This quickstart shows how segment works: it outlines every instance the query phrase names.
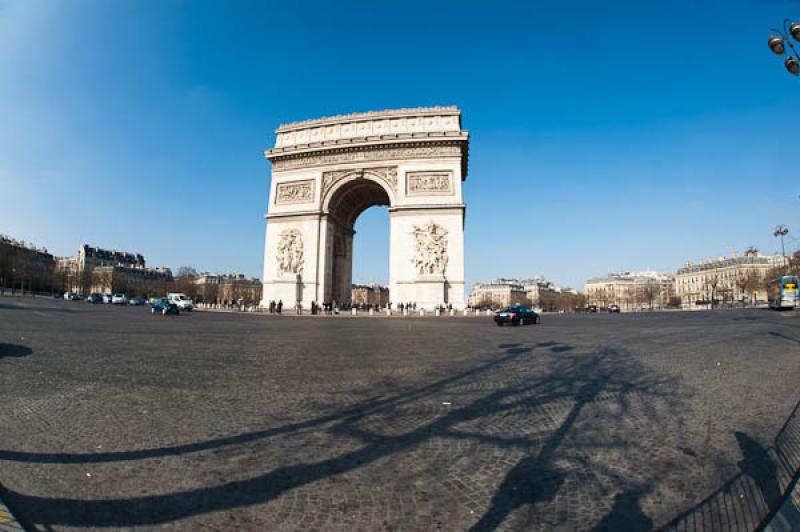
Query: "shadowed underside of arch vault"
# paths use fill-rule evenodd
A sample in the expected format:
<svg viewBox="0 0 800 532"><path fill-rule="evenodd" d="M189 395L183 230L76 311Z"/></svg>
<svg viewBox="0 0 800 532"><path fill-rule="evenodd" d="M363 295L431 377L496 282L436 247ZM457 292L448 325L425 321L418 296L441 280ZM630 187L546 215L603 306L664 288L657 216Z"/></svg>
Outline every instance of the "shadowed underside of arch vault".
<svg viewBox="0 0 800 532"><path fill-rule="evenodd" d="M378 184L368 179L359 179L349 183L334 193L329 203L328 214L345 228L352 230L356 220L361 213L372 206L390 206L390 198L384 189Z"/></svg>

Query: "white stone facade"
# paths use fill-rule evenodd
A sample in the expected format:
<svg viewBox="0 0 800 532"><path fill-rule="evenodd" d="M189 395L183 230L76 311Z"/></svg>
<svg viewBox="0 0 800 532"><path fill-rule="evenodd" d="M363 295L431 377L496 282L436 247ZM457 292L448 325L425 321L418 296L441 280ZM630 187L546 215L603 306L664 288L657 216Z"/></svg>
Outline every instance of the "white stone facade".
<svg viewBox="0 0 800 532"><path fill-rule="evenodd" d="M431 308L445 303L458 308L464 307L464 260L463 237L465 210L461 186L466 177L469 133L461 130L461 113L456 107L435 107L362 113L286 124L276 130L276 147L265 152L272 165L265 248L263 304L280 300L288 307L298 304L308 309L312 301L346 304L351 300L353 227L359 214L373 205L386 205L390 213L390 297L393 302L416 302L419 308Z"/></svg>
<svg viewBox="0 0 800 532"><path fill-rule="evenodd" d="M650 271L646 272L635 272L613 273L602 277L590 279L586 282L585 289L587 304L595 305L601 308L606 308L611 305L617 305L624 311L629 311L660 308L666 307L673 293L674 277L668 274Z"/></svg>
<svg viewBox="0 0 800 532"><path fill-rule="evenodd" d="M469 306L476 308L490 307L495 308L528 303L527 295L523 285L516 282L501 279L494 282L488 283L477 283L473 286L468 299Z"/></svg>
<svg viewBox="0 0 800 532"><path fill-rule="evenodd" d="M675 290L684 308L697 308L699 302L708 305L713 300L715 304L719 303L738 302L758 303L767 301L767 292L764 286L766 280L771 272L785 264L785 258L781 255L762 255L757 252L746 252L743 256L721 257L702 260L695 264L687 263L677 271L675 279Z"/></svg>

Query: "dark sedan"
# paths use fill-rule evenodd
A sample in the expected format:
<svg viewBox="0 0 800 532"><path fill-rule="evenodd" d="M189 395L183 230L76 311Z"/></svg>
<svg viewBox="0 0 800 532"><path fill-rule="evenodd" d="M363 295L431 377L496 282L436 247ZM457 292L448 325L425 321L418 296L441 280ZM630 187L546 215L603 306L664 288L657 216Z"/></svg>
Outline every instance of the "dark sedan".
<svg viewBox="0 0 800 532"><path fill-rule="evenodd" d="M151 303L151 313L155 314L159 313L163 315L172 314L179 315L180 311L177 305L169 301L165 298L159 298Z"/></svg>
<svg viewBox="0 0 800 532"><path fill-rule="evenodd" d="M527 323L531 323L535 324L539 322L539 315L528 307L520 305L516 305L496 312L494 315L494 320L497 325L501 326L506 323L519 325L523 325Z"/></svg>
<svg viewBox="0 0 800 532"><path fill-rule="evenodd" d="M102 294L96 293L91 293L86 299L87 303L98 304L102 304L103 302Z"/></svg>

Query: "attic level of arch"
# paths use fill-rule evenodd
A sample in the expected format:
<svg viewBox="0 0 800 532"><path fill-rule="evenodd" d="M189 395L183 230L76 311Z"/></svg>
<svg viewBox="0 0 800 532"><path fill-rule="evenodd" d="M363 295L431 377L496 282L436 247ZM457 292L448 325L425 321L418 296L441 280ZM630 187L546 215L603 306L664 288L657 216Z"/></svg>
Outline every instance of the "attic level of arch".
<svg viewBox="0 0 800 532"><path fill-rule="evenodd" d="M469 142L465 131L463 134L453 138L403 138L395 141L377 140L368 140L363 143L352 145L326 146L321 144L317 146L310 146L303 151L284 153L277 152L273 149L264 151L265 157L271 162L273 171L283 171L355 163L377 163L381 161L448 157L461 158L461 180L465 182L468 171Z"/></svg>

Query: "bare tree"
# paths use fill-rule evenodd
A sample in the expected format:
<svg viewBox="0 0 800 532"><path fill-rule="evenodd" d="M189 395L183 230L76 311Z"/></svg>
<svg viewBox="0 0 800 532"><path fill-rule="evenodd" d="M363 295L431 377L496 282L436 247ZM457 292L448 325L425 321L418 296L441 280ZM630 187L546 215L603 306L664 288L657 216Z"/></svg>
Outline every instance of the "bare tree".
<svg viewBox="0 0 800 532"><path fill-rule="evenodd" d="M743 277L742 286L744 291L748 294L748 298L753 305L756 301L756 295L760 288L761 288L764 281L764 276L753 270L748 270Z"/></svg>
<svg viewBox="0 0 800 532"><path fill-rule="evenodd" d="M11 283L11 268L12 262L11 251L11 247L4 239L0 241L0 294L5 294L5 289L10 287Z"/></svg>
<svg viewBox="0 0 800 532"><path fill-rule="evenodd" d="M710 289L710 305L712 309L715 304L716 298L716 294L717 288L720 282L719 276L716 273L708 278L708 286Z"/></svg>
<svg viewBox="0 0 800 532"><path fill-rule="evenodd" d="M198 293L199 291L198 286L195 282L198 276L196 269L190 266L181 266L178 270L176 277L174 279L174 287L175 291L183 293L193 299L197 299Z"/></svg>
<svg viewBox="0 0 800 532"><path fill-rule="evenodd" d="M661 288L659 283L655 282L648 282L643 289L643 299L647 302L649 310L653 310L655 301L660 298Z"/></svg>
<svg viewBox="0 0 800 532"><path fill-rule="evenodd" d="M178 268L176 276L177 278L184 277L188 277L197 278L198 274L195 268L191 266L182 266Z"/></svg>

